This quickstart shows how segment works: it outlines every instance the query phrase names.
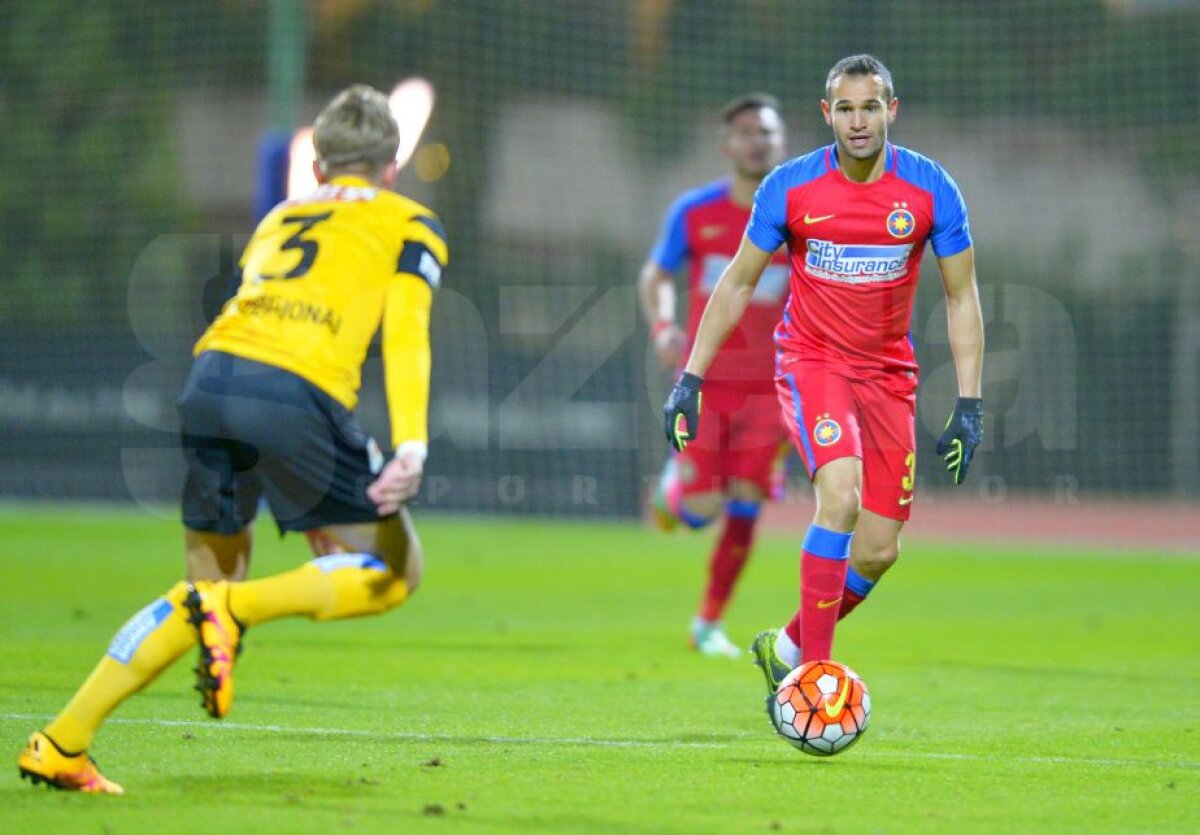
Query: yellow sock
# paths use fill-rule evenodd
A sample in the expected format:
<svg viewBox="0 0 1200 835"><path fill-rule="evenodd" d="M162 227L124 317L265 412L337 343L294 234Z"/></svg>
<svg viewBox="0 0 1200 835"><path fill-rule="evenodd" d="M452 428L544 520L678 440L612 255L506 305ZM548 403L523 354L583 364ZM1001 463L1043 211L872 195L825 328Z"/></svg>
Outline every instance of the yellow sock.
<svg viewBox="0 0 1200 835"><path fill-rule="evenodd" d="M138 612L118 631L105 655L59 715L45 728L45 732L67 753L77 753L88 749L100 724L121 702L147 685L196 642L195 628L188 622L183 602L187 585L179 583L158 599Z"/></svg>
<svg viewBox="0 0 1200 835"><path fill-rule="evenodd" d="M369 554L336 554L313 560L297 569L260 580L230 584L229 609L239 621L248 626L287 616L305 615L316 620L328 620L380 613L404 602L407 597L407 585L403 579L396 576L383 561Z"/></svg>

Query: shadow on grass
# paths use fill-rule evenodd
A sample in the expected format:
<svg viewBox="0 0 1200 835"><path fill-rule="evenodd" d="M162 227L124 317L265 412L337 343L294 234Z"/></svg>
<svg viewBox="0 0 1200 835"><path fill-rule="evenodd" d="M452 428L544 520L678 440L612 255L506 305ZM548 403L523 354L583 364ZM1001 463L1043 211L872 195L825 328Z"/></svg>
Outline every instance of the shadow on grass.
<svg viewBox="0 0 1200 835"><path fill-rule="evenodd" d="M344 823L366 824L371 831L425 831L434 824L421 822L427 819L442 819L447 824L494 831L620 833L629 832L629 822L593 815L548 809L534 814L513 814L514 808L498 809L470 798L469 786L417 789L411 782L392 773L378 776L360 772L334 781L318 774L296 771L277 771L229 778L214 776L191 777L179 775L144 782L140 789L146 794L218 804L224 808L273 809L283 826L297 814L310 816L306 822L313 825L330 815L338 815ZM386 821L386 828L373 828Z"/></svg>
<svg viewBox="0 0 1200 835"><path fill-rule="evenodd" d="M379 796L386 781L369 769L349 769L344 777L330 780L328 775L316 771L276 770L248 774L243 772L230 775L202 775L188 774L184 771L139 781L144 789L164 790L184 796L201 796L222 802L233 801L244 798L260 804L265 799L273 799L281 805L297 805L307 801L318 802ZM398 787L398 780L393 776L387 781L393 789Z"/></svg>
<svg viewBox="0 0 1200 835"><path fill-rule="evenodd" d="M845 756L819 757L805 754L796 750L793 757L785 751L782 755L757 758L738 757L718 758L720 762L759 768L776 769L781 767L850 769L855 772L877 772L883 774L895 774L896 768L895 763L885 763L857 757L852 753ZM911 768L906 764L906 771L918 770L930 772L946 769L944 765L940 769L934 764L917 763Z"/></svg>

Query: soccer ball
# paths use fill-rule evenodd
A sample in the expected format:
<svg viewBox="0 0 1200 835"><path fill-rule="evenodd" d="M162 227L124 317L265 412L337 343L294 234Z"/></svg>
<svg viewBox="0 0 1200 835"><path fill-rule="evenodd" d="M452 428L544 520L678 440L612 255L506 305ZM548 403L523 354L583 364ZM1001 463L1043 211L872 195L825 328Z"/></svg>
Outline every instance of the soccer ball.
<svg viewBox="0 0 1200 835"><path fill-rule="evenodd" d="M831 756L848 748L868 729L871 704L867 686L852 669L836 661L825 660L809 662L792 671L781 683L767 704L771 720L777 732L792 745L809 754L817 756Z"/></svg>

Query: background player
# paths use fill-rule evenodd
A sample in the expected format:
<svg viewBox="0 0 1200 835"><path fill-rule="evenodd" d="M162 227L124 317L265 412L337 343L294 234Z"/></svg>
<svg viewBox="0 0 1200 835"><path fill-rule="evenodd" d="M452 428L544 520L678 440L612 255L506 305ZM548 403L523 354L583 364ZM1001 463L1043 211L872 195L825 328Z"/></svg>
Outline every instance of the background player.
<svg viewBox="0 0 1200 835"><path fill-rule="evenodd" d="M31 737L18 762L20 774L62 789L121 794L121 787L103 777L87 753L98 727L118 704L149 683L193 645L201 646L197 688L210 715L223 718L233 702L232 668L246 626L296 614L324 620L379 613L403 603L418 585L423 564L420 547L403 503L418 491L424 465L430 360L427 318L448 255L443 231L435 216L422 206L387 190L397 175L398 127L382 94L361 84L341 92L315 122L317 190L279 205L263 219L242 256L239 292L199 341L180 407L187 475L182 504L192 582L178 584L126 622L87 681L55 719ZM250 551L250 524L264 495L281 531L302 531L325 554L293 571L251 582L200 579L243 574ZM381 321L389 411L396 456L388 463L352 416L366 350Z"/></svg>
<svg viewBox="0 0 1200 835"><path fill-rule="evenodd" d="M948 307L948 325L960 395L937 447L957 485L962 483L982 433L981 379L984 337L966 208L956 184L936 162L887 141L887 130L899 110L889 71L870 54L841 59L829 72L821 108L835 143L781 165L765 179L756 196L752 219L737 255L722 276L706 310L687 365L665 407L667 435L678 448L695 436L700 410L699 384L724 339L741 316L772 253L786 241L791 259L791 297L778 333L777 393L787 425L813 480L818 509L804 542L801 566L801 608L783 630L759 633L752 648L772 692L786 673L800 662L830 657L835 623L859 604L898 557L900 533L914 500L916 366L909 330L920 261L927 240L937 256Z"/></svg>
<svg viewBox="0 0 1200 835"><path fill-rule="evenodd" d="M724 527L710 558L707 585L690 633L691 644L703 654L736 657L741 651L726 637L721 624L722 615L751 548L761 502L770 492L779 452L787 437L774 396L773 330L781 315L787 292L787 257L781 249L768 265L740 320L710 366L703 389L707 420L695 441L668 461L655 496L655 514L662 528L671 529L680 521L694 529L705 527L724 510ZM785 136L778 101L772 96L753 92L734 99L722 110L722 152L731 165L730 176L682 194L674 203L639 278L639 295L660 365L664 370L677 371L685 344L693 338L718 277L733 258L749 219L753 196L764 176L783 159ZM688 262L687 338L676 321L675 272Z"/></svg>

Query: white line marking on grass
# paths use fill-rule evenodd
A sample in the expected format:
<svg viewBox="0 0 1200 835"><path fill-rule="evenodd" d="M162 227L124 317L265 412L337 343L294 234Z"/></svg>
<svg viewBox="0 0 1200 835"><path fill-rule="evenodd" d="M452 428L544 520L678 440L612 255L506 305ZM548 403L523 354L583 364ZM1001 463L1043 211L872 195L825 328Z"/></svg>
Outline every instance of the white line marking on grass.
<svg viewBox="0 0 1200 835"><path fill-rule="evenodd" d="M734 750L740 743L679 740L611 739L588 737L543 737L459 736L402 732L386 732L346 728L301 727L268 724L262 725L221 721L115 718L107 720L107 724L177 727L226 732L276 733L313 736L363 738L409 742L464 744L558 745L627 748L678 748ZM1004 756L961 753L860 750L861 754L874 758L946 760L953 761L1004 761L1027 764L1072 765L1200 769L1200 762L1181 760L1153 760L1110 758L1078 758L1063 756ZM43 722L53 717L40 714L0 714L0 721L22 721ZM762 735L754 734L741 737L745 742L762 741Z"/></svg>
<svg viewBox="0 0 1200 835"><path fill-rule="evenodd" d="M924 759L935 759L960 761L1005 760L1018 763L1037 764L1088 765L1105 766L1136 766L1175 767L1189 769L1200 769L1200 762L1185 761L1128 759L1110 758L1076 758L1064 756L1001 756L935 752L881 752L872 750L869 756L885 756L901 758L910 757Z"/></svg>
<svg viewBox="0 0 1200 835"><path fill-rule="evenodd" d="M219 731L241 731L265 733L283 733L301 735L363 738L415 742L512 744L525 745L563 745L634 748L653 748L672 747L726 749L734 747L727 743L695 741L616 739L581 737L548 737L460 736L399 732L383 732L360 729L282 726L278 725L259 725L224 721L216 722L181 720L115 718L106 720L106 724L147 725L165 727L180 727ZM28 714L0 714L0 720L46 722L51 716Z"/></svg>

